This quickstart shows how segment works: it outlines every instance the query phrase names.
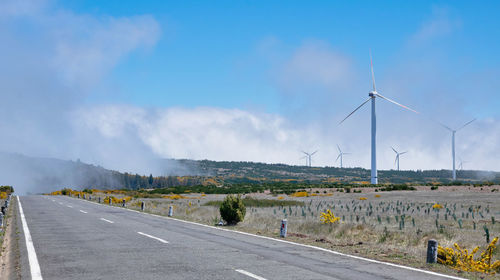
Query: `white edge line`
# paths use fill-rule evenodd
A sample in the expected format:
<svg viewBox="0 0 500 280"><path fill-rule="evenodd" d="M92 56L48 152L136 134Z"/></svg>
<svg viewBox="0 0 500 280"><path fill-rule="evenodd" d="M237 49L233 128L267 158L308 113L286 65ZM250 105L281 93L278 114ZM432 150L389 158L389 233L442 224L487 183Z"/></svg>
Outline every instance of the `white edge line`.
<svg viewBox="0 0 500 280"><path fill-rule="evenodd" d="M74 207L70 205L66 205L68 206L67 207L72 208Z"/></svg>
<svg viewBox="0 0 500 280"><path fill-rule="evenodd" d="M28 254L28 259L30 267L31 279L34 280L43 280L38 260L36 254L32 239L25 217L22 206L18 195L17 198L22 225L25 237L27 250Z"/></svg>
<svg viewBox="0 0 500 280"><path fill-rule="evenodd" d="M110 223L115 223L112 221L108 220L104 218L100 218L100 220Z"/></svg>
<svg viewBox="0 0 500 280"><path fill-rule="evenodd" d="M142 232L137 232L138 234L154 239L163 243L169 243L169 242L160 238L147 234L146 234Z"/></svg>
<svg viewBox="0 0 500 280"><path fill-rule="evenodd" d="M89 213L83 210L78 210L81 212L86 214Z"/></svg>
<svg viewBox="0 0 500 280"><path fill-rule="evenodd" d="M255 279L262 280L266 280L265 278L261 277L247 271L240 269L236 269L235 271L240 273L246 275Z"/></svg>
<svg viewBox="0 0 500 280"><path fill-rule="evenodd" d="M244 235L251 236L259 238L266 239L289 244L304 247L318 250L326 252L337 255L379 264L395 267L399 268L423 273L446 278L450 279L461 280L467 280L467 279L426 270L411 267L390 263L367 258L343 253L319 247L316 246L303 244L285 240L264 236L257 235L245 232L235 230L225 229L217 227L189 221L187 221L175 218L158 215L125 208L112 206L104 204L100 204L95 202L84 200L85 202L92 203L103 206L112 207L138 213L143 214L149 215L161 218L173 220L181 222L205 227L228 232L232 232ZM69 198L75 199L77 198L70 197Z"/></svg>

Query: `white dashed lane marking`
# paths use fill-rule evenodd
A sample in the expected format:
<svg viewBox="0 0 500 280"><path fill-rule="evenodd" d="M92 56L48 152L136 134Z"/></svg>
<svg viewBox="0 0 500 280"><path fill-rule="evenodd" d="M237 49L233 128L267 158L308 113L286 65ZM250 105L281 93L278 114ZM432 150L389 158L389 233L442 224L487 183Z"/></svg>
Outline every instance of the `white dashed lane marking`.
<svg viewBox="0 0 500 280"><path fill-rule="evenodd" d="M110 223L115 223L113 221L102 218L100 218L100 220Z"/></svg>
<svg viewBox="0 0 500 280"><path fill-rule="evenodd" d="M160 238L147 234L141 232L137 232L138 234L154 239L159 241L163 243L169 243L169 242Z"/></svg>

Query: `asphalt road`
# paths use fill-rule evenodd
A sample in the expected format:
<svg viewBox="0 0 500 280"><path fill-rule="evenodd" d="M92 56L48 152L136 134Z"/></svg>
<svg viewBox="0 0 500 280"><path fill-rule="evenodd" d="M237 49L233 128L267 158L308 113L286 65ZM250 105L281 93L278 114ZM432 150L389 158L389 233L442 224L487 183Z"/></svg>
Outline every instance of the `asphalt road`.
<svg viewBox="0 0 500 280"><path fill-rule="evenodd" d="M66 197L22 196L20 200L43 279L247 279L397 279L446 279L445 277L345 256L326 251L265 238L243 234L128 210ZM29 255L27 245L31 240L21 241L21 271L22 279L31 279ZM21 225L19 234L23 240L26 232Z"/></svg>

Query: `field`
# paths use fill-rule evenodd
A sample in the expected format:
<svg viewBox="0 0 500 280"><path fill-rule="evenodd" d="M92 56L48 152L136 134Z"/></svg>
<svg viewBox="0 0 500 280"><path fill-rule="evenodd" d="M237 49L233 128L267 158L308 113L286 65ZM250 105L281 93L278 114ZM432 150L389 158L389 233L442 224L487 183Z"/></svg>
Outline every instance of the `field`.
<svg viewBox="0 0 500 280"><path fill-rule="evenodd" d="M310 244L356 255L449 273L457 273L441 264L429 267L425 264L426 245L428 239L436 239L442 247L452 247L454 243L470 250L479 245L483 250L487 245L486 230L491 240L500 234L500 225L497 221L500 217L500 186L461 186L439 187L436 191L427 186L422 186L413 191L401 191L375 192L374 188L355 188L349 193L338 191L341 189L308 189L296 196L290 195L274 195L266 192L242 195L254 206L247 206L245 220L232 228L238 230L267 236L278 237L281 219L288 219L288 240ZM166 216L170 206L174 206L174 217L206 224L215 225L220 221L217 201L223 200L224 194L151 195L143 198L140 193L130 193L119 191L108 193L93 191L92 201L101 196L101 201L110 196L115 196L114 203L121 206L121 199L125 197L127 207L139 210L141 202L145 202L145 211ZM320 215L329 208L340 221L334 224L323 224L320 220ZM500 259L500 250L496 249L493 253L493 260ZM465 274L461 273L457 275L477 278L478 274Z"/></svg>

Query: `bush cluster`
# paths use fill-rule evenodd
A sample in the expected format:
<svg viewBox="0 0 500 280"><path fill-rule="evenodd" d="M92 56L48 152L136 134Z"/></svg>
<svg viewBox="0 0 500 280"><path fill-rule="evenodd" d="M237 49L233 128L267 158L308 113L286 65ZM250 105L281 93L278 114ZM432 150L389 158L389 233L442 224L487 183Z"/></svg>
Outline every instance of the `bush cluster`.
<svg viewBox="0 0 500 280"><path fill-rule="evenodd" d="M240 195L236 196L232 195L228 195L221 204L220 209L220 214L223 220L229 225L235 225L240 222L243 221L246 213L246 209L242 199Z"/></svg>

